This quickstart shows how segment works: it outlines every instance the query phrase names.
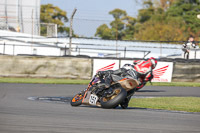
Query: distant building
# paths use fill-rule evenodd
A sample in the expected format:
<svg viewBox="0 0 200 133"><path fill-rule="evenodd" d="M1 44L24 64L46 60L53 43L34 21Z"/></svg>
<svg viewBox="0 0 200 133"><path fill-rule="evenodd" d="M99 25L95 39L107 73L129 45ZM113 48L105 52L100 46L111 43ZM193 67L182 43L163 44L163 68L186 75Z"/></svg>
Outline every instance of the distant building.
<svg viewBox="0 0 200 133"><path fill-rule="evenodd" d="M0 0L0 30L6 30L25 33L36 35L39 35L40 27L40 0Z"/></svg>

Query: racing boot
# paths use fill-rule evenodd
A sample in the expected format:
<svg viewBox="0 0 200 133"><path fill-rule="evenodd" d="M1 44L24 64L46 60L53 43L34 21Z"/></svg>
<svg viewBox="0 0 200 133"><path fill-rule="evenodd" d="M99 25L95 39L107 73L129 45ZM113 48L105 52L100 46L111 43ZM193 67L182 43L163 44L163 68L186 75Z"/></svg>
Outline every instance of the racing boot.
<svg viewBox="0 0 200 133"><path fill-rule="evenodd" d="M119 105L124 109L126 109L128 106L129 102L131 98L135 92L135 89L133 89L127 92L127 98L125 98L125 100Z"/></svg>
<svg viewBox="0 0 200 133"><path fill-rule="evenodd" d="M120 106L124 109L126 109L128 106L129 100L130 102L131 97L129 97L125 98L125 99L121 104L120 102Z"/></svg>

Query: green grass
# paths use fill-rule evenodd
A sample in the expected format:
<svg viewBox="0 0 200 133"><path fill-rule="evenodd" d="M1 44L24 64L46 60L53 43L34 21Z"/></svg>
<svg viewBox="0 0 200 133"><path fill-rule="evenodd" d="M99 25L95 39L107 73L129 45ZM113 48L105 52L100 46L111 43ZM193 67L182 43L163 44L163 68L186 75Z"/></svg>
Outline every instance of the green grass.
<svg viewBox="0 0 200 133"><path fill-rule="evenodd" d="M200 112L200 97L160 97L156 98L133 98L129 103L129 107L147 108L154 109L168 110L173 111L178 111L195 112Z"/></svg>
<svg viewBox="0 0 200 133"><path fill-rule="evenodd" d="M152 85L155 86L174 86L189 87L200 87L200 82L153 82ZM148 83L146 84L149 86L152 84Z"/></svg>
<svg viewBox="0 0 200 133"><path fill-rule="evenodd" d="M0 83L34 83L43 84L41 83L46 84L87 84L91 81L90 80L74 79L63 79L47 78L0 78ZM194 82L177 82L165 83L161 83L155 82L153 83L152 84L154 86L174 86L191 87L200 87L200 83ZM147 87L148 86L152 85L149 83L147 83Z"/></svg>
<svg viewBox="0 0 200 133"><path fill-rule="evenodd" d="M89 80L73 79L61 79L45 78L0 78L0 83L30 83L45 84L88 84L89 82Z"/></svg>

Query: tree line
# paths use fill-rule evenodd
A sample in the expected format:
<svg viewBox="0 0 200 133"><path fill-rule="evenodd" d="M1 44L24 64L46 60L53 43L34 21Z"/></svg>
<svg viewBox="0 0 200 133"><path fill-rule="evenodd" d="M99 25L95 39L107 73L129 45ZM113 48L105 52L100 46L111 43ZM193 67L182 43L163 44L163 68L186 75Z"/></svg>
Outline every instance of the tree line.
<svg viewBox="0 0 200 133"><path fill-rule="evenodd" d="M200 19L197 18L197 15L200 14L200 0L143 0L143 8L138 11L138 16L136 17L129 16L125 10L119 9L115 9L109 12L110 15L112 15L114 20L107 24L103 24L99 26L96 30L95 36L104 39L127 40L138 40L153 41L151 40L160 41L182 41L187 39L190 35L194 36L197 40L200 35ZM50 4L46 5L41 5L41 22L50 22L58 24L58 32L68 34L70 29L63 24L69 20L66 16L66 12Z"/></svg>

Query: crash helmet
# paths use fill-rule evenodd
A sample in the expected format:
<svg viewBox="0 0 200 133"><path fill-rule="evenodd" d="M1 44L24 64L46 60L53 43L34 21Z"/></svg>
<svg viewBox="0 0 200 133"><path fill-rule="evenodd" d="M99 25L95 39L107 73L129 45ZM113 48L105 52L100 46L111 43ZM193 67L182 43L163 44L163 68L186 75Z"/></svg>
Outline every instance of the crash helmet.
<svg viewBox="0 0 200 133"><path fill-rule="evenodd" d="M152 69L154 69L155 68L157 64L157 60L153 57L149 58L150 63L151 61Z"/></svg>

